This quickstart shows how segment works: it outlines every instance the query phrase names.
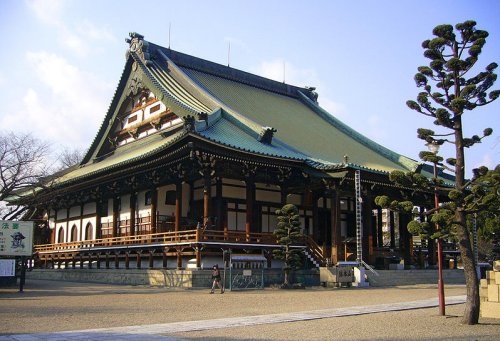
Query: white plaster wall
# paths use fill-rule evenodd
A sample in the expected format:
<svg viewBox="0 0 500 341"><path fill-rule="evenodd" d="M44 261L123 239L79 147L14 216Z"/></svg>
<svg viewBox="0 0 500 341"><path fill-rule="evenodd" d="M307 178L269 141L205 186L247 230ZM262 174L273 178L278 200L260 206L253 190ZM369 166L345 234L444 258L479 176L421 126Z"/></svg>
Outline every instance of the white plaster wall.
<svg viewBox="0 0 500 341"><path fill-rule="evenodd" d="M245 199L246 197L246 191L245 187L235 187L230 186L223 184L222 193L224 198L230 198ZM239 182L239 185L243 185L244 186L244 182Z"/></svg>
<svg viewBox="0 0 500 341"><path fill-rule="evenodd" d="M48 221L49 226L52 230L53 229L56 227L55 219L54 218L50 218Z"/></svg>
<svg viewBox="0 0 500 341"><path fill-rule="evenodd" d="M301 196L297 194L289 194L287 197L287 203L297 205L295 206L301 205Z"/></svg>
<svg viewBox="0 0 500 341"><path fill-rule="evenodd" d="M281 201L281 193L267 190L257 189L256 192L256 200L259 201L278 203L282 202Z"/></svg>
<svg viewBox="0 0 500 341"><path fill-rule="evenodd" d="M70 241L71 237L71 231L74 225L77 227L77 237L76 241L81 240L81 227L80 223L81 223L80 219L73 219L68 222L67 236L67 240Z"/></svg>
<svg viewBox="0 0 500 341"><path fill-rule="evenodd" d="M175 205L167 205L165 204L167 191L176 191L176 187L174 183L169 185L163 186L158 189L158 203L157 208L159 212L160 215L173 215L175 212ZM186 191L183 187L183 202L185 197L186 198L187 198ZM188 205L183 203L183 211L184 209L184 205Z"/></svg>
<svg viewBox="0 0 500 341"><path fill-rule="evenodd" d="M121 196L121 205L120 216L120 220L123 220L130 219L130 195L123 195L125 196Z"/></svg>
<svg viewBox="0 0 500 341"><path fill-rule="evenodd" d="M58 223L56 227L56 235L55 240L56 238L56 243L63 243L67 241L67 223ZM61 227L64 231L64 239L62 240L59 239L59 231Z"/></svg>
<svg viewBox="0 0 500 341"><path fill-rule="evenodd" d="M92 234L93 235L89 236L89 239L95 239L96 237L96 217L92 217L90 218L86 218L82 220L82 232L81 237L82 235L82 240L85 240L85 233L87 226L88 222L89 223L91 224L93 229Z"/></svg>
<svg viewBox="0 0 500 341"><path fill-rule="evenodd" d="M138 193L137 198L137 204L138 209L137 213L138 217L146 217L151 215L151 205L146 205L145 202L145 195L147 191L143 191Z"/></svg>
<svg viewBox="0 0 500 341"><path fill-rule="evenodd" d="M153 117L165 111L166 110L166 106L161 102L154 102L146 107L145 109L145 113L144 118L147 119L151 117ZM151 108L157 105L160 104L160 109L156 111L152 114L150 112Z"/></svg>

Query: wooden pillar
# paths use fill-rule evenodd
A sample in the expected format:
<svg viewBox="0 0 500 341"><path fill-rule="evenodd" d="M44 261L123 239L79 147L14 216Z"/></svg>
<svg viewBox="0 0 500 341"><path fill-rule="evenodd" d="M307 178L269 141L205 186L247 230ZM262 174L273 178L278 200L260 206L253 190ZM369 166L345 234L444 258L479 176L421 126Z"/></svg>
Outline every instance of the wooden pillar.
<svg viewBox="0 0 500 341"><path fill-rule="evenodd" d="M223 200L223 196L222 191L223 187L222 184L222 180L221 178L217 178L216 185L216 200L217 204L216 219L215 226L216 224L216 229L220 231L221 230L223 229L224 221Z"/></svg>
<svg viewBox="0 0 500 341"><path fill-rule="evenodd" d="M66 210L66 231L64 237L65 235L65 242L69 242L71 238L71 233L69 225L70 210L69 206Z"/></svg>
<svg viewBox="0 0 500 341"><path fill-rule="evenodd" d="M84 231L83 222L84 206L83 202L80 206L80 211L79 228L79 239L77 239L81 241L84 240L84 234L83 229Z"/></svg>
<svg viewBox="0 0 500 341"><path fill-rule="evenodd" d="M176 190L175 211L175 230L176 232L180 231L180 226L182 211L182 182L178 181L176 184Z"/></svg>
<svg viewBox="0 0 500 341"><path fill-rule="evenodd" d="M255 178L251 177L246 179L246 234L247 242L250 238L250 233L254 231L255 228L253 218L254 213L255 195L255 184L254 179Z"/></svg>
<svg viewBox="0 0 500 341"><path fill-rule="evenodd" d="M211 190L211 179L210 177L207 173L204 177L203 201L203 225L206 229L210 224L210 212Z"/></svg>
<svg viewBox="0 0 500 341"><path fill-rule="evenodd" d="M182 269L182 250L183 249L179 248L177 250L177 269Z"/></svg>
<svg viewBox="0 0 500 341"><path fill-rule="evenodd" d="M201 269L201 251L200 247L195 247L196 266L197 269Z"/></svg>
<svg viewBox="0 0 500 341"><path fill-rule="evenodd" d="M331 229L328 225L328 217L326 213L323 217L323 221L322 225L324 229L319 231L319 240L321 240L321 245L323 248L324 253L326 250L327 243L329 243L329 239L331 239ZM323 203L325 208L329 207L328 206L327 196L326 194L323 198ZM327 251L329 254L330 250L330 246L328 246L328 251Z"/></svg>
<svg viewBox="0 0 500 341"><path fill-rule="evenodd" d="M134 235L136 234L136 211L137 195L135 192L131 192L130 197L130 218L129 235L133 236Z"/></svg>
<svg viewBox="0 0 500 341"><path fill-rule="evenodd" d="M281 197L280 198L281 202L281 206L282 206L286 205L287 201L287 196L288 192L286 187L283 183L280 187L281 191L280 192Z"/></svg>
<svg viewBox="0 0 500 341"><path fill-rule="evenodd" d="M377 211L377 246L380 248L384 247L383 246L383 224L382 215L383 213L382 208L378 208Z"/></svg>
<svg viewBox="0 0 500 341"><path fill-rule="evenodd" d="M110 267L109 252L106 252L105 255L105 265L106 269L109 269Z"/></svg>
<svg viewBox="0 0 500 341"><path fill-rule="evenodd" d="M50 241L51 244L55 244L55 240L56 236L57 225L55 225L53 229L51 227L50 232L51 230ZM50 224L49 227L50 228Z"/></svg>
<svg viewBox="0 0 500 341"><path fill-rule="evenodd" d="M330 209L331 216L331 258L332 264L336 264L337 262L341 260L342 245L341 244L341 232L340 197L336 191L331 191L331 211Z"/></svg>
<svg viewBox="0 0 500 341"><path fill-rule="evenodd" d="M126 251L125 254L125 269L129 269L130 256L130 252L128 251Z"/></svg>
<svg viewBox="0 0 500 341"><path fill-rule="evenodd" d="M163 249L162 254L162 265L164 269L166 269L168 265L167 260L167 255L168 249Z"/></svg>
<svg viewBox="0 0 500 341"><path fill-rule="evenodd" d="M389 216L390 214L389 220L390 238L390 247L391 249L395 249L396 245L395 244L395 224L394 213L393 211L389 211Z"/></svg>
<svg viewBox="0 0 500 341"><path fill-rule="evenodd" d="M318 230L319 222L319 213L318 204L319 194L316 192L313 193L312 204L312 228L311 235L313 236L317 234L314 232Z"/></svg>
<svg viewBox="0 0 500 341"><path fill-rule="evenodd" d="M120 221L119 206L119 202L120 198L118 197L114 197L113 200L113 224L112 237L118 237L120 233L119 229Z"/></svg>
<svg viewBox="0 0 500 341"><path fill-rule="evenodd" d="M98 198L100 199L96 200L96 239L98 239L102 238L102 225L101 221L102 215L102 206L103 204L102 199Z"/></svg>
<svg viewBox="0 0 500 341"><path fill-rule="evenodd" d="M157 210L158 204L158 191L156 186L151 187L151 209L150 213L151 217L150 224L151 222L151 230L150 228L151 233L157 233L158 231L157 226L157 222L158 212L157 214L158 208Z"/></svg>
<svg viewBox="0 0 500 341"><path fill-rule="evenodd" d="M142 264L142 257L141 255L142 251L140 250L138 250L136 256L136 266L139 270L141 268Z"/></svg>
<svg viewBox="0 0 500 341"><path fill-rule="evenodd" d="M149 252L149 267L151 270L154 266L154 250Z"/></svg>
<svg viewBox="0 0 500 341"><path fill-rule="evenodd" d="M119 267L119 254L117 253L115 253L115 268L118 269Z"/></svg>

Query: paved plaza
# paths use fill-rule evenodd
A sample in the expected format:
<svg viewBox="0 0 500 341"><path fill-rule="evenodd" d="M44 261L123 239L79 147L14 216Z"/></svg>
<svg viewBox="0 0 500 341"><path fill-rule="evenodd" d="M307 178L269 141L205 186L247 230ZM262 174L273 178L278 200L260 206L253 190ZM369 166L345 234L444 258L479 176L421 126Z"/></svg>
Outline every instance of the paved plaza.
<svg viewBox="0 0 500 341"><path fill-rule="evenodd" d="M481 319L478 326L465 326L460 324L460 317L463 311L465 286L446 286L447 317L437 316L436 287L427 285L380 288L361 288L339 289L313 288L302 290L285 290L269 289L257 291L236 291L210 296L207 290L186 290L141 286L122 286L33 280L28 282L24 292L20 293L15 289L0 289L0 340L333 340L401 340L447 339L452 340L485 340L500 339L500 321L492 319Z"/></svg>

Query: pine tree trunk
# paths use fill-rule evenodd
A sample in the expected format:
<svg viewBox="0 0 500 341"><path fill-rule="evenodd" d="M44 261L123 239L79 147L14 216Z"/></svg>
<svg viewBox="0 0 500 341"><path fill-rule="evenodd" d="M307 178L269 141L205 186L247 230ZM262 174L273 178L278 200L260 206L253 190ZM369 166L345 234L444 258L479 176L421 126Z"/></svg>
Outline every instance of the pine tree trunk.
<svg viewBox="0 0 500 341"><path fill-rule="evenodd" d="M479 320L480 307L479 290L479 281L477 277L476 266L474 259L468 231L462 226L465 226L465 214L462 212L458 212L457 215L458 220L462 222L463 225L459 227L458 237L459 235L459 247L464 268L464 274L466 282L466 291L467 289L465 309L462 323L470 325L477 324Z"/></svg>
<svg viewBox="0 0 500 341"><path fill-rule="evenodd" d="M464 274L466 282L466 288L467 292L466 303L462 323L470 325L477 324L479 319L480 306L479 293L479 282L477 277L475 260L473 256L472 247L466 223L466 213L458 207L455 211L456 226L461 256L464 268ZM465 180L465 158L463 142L462 120L460 115L455 115L455 125L454 123L455 133L456 161L455 172L455 186L459 191L464 190ZM456 92L459 96L459 87Z"/></svg>

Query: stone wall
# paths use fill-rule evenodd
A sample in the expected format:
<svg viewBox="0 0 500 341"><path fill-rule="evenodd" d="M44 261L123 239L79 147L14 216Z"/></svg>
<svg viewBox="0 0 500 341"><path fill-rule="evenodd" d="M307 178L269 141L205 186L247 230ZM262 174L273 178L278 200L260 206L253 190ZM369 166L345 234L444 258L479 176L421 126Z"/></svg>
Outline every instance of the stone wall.
<svg viewBox="0 0 500 341"><path fill-rule="evenodd" d="M413 284L438 284L438 274L437 270L377 270L379 277L369 271L366 271L370 285L378 287L383 286L414 285ZM444 284L465 284L465 278L463 270L459 269L453 269L451 270L447 269L443 271L443 280Z"/></svg>
<svg viewBox="0 0 500 341"><path fill-rule="evenodd" d="M211 287L212 283L211 274L211 270L198 270L194 269L182 270L156 269L35 269L26 273L28 279L60 280L65 281L115 284L136 285L144 285L191 288L204 288ZM315 270L301 270L291 274L291 282L302 283L307 286L315 286L319 285L319 271ZM282 283L283 277L282 271L278 269L264 269L264 285L269 286ZM229 284L229 272L228 270L226 283ZM233 273L243 272L241 270L233 270Z"/></svg>
<svg viewBox="0 0 500 341"><path fill-rule="evenodd" d="M486 279L481 279L480 284L480 301L481 299L480 308L481 316L489 318L500 318L500 260L494 261L493 271L486 271Z"/></svg>

